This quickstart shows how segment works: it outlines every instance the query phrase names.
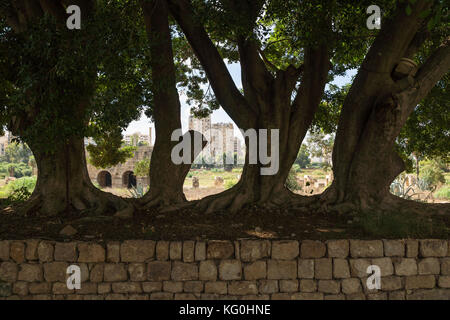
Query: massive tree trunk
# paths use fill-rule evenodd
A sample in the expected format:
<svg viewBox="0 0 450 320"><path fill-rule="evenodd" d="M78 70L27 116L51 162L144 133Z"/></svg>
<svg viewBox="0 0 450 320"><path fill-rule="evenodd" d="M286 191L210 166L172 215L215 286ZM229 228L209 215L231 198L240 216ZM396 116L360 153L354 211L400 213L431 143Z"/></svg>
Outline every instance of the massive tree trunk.
<svg viewBox="0 0 450 320"><path fill-rule="evenodd" d="M92 184L87 171L83 138L73 137L66 142L58 144L51 153L41 151L31 143L29 145L34 154L38 170L38 174L36 186L29 200L23 205L17 208L18 212L23 212L29 215L54 215L76 211L82 211L89 215L98 215L111 214L125 210L133 210L133 208L126 200L102 191L98 189Z"/></svg>
<svg viewBox="0 0 450 320"><path fill-rule="evenodd" d="M247 153L245 166L240 180L236 186L222 193L207 197L197 202L198 207L208 212L219 210L236 211L249 204L256 204L270 207L284 205L299 197L288 190L285 186L286 179L292 166L321 99L330 65L327 45L317 44L305 49L304 64L299 67L289 66L284 70L276 69L274 74L269 71L268 64L256 41L250 37L238 35L237 40L241 65L241 75L244 94L241 94L235 85L219 53L203 27L199 24L189 0L169 1L171 13L179 24L205 71L219 103L242 130L254 129L260 135L260 129L267 129L267 136L271 137L271 129L279 130L279 140L267 142L267 146L261 145L260 141L245 140ZM264 175L261 171L274 164L263 164L258 154L257 164L252 164L249 160L249 151L259 153L260 147L267 147L269 154L273 143L278 143L278 159L279 169L273 174ZM254 3L246 2L241 4L249 7L244 10L251 20L256 18L263 2ZM330 23L325 19L317 25L329 27ZM296 90L297 82L301 74L302 82ZM296 94L294 101L290 100L295 90Z"/></svg>
<svg viewBox="0 0 450 320"><path fill-rule="evenodd" d="M173 58L172 43L168 19L168 9L166 1L155 1L142 2L144 18L151 47L151 61L153 84L152 88L153 96L153 114L155 122L156 139L151 159L150 178L150 191L142 198L141 202L146 208L153 207L166 206L185 202L186 200L183 190L183 183L191 167L190 163L175 164L171 158L172 150L179 141L171 141L172 134L177 130L181 130L181 107L176 86L176 76ZM191 163L201 150L195 150L197 154L192 154ZM185 135L190 135L193 142L194 132L188 131Z"/></svg>
<svg viewBox="0 0 450 320"><path fill-rule="evenodd" d="M395 150L395 140L415 106L424 98L439 79L448 71L450 66L449 45L448 38L442 45L419 69L416 75L414 70L400 78L393 72L402 58L412 58L420 46L417 42L419 31L424 21L419 15L430 6L430 2L420 0L415 4L412 15L407 15L403 6L399 7L397 13L391 21L385 22L383 28L372 46L353 83L344 103L339 122L333 153L334 182L321 197L334 209L341 212L378 209L382 210L403 209L409 210L413 207L419 210L449 210L442 206L429 206L400 199L389 193L389 185L405 168L404 163Z"/></svg>
<svg viewBox="0 0 450 320"><path fill-rule="evenodd" d="M83 137L61 135L53 141L46 141L45 136L39 137L36 133L45 132L45 127L50 126L55 119L48 119L46 123L36 121L37 115L41 112L39 104L29 106L26 113L11 119L9 126L10 130L28 144L34 154L38 170L38 175L36 187L29 200L17 207L18 212L26 214L55 215L71 211L83 211L87 214L93 214L97 215L118 212L131 214L133 209L126 200L99 190L91 182L87 171ZM40 1L11 1L11 5L4 6L6 12L1 12L6 18L11 28L18 33L25 33L29 25L34 23L46 13L52 15L58 22L58 27L66 27L65 23L67 18L65 1L58 1L42 0ZM89 92L80 92L79 100L70 109L73 122L82 125L88 125L85 116L94 88ZM84 19L88 19L95 9L95 0L76 0L70 3L80 6ZM96 71L91 69L92 77L96 77ZM31 134L28 129L31 127L35 129Z"/></svg>

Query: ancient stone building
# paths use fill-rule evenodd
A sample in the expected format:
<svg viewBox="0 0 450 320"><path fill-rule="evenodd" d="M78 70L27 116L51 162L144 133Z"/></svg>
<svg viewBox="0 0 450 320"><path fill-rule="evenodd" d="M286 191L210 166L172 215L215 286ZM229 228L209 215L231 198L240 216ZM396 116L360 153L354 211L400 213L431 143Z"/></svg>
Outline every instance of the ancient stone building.
<svg viewBox="0 0 450 320"><path fill-rule="evenodd" d="M98 183L99 186L103 188L107 187L118 188L130 188L137 185L148 186L149 184L149 177L136 177L134 173L134 168L137 162L142 160L151 158L153 147L151 146L140 146L134 153L134 157L127 160L124 164L119 164L111 168L101 169L96 168L88 163L88 169L89 175L92 181Z"/></svg>

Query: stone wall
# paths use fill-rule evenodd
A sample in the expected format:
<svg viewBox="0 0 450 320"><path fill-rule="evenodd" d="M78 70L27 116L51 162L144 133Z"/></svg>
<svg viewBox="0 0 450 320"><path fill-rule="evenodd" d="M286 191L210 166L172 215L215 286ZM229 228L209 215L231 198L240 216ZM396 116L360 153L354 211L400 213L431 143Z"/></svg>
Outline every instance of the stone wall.
<svg viewBox="0 0 450 320"><path fill-rule="evenodd" d="M140 146L134 153L134 157L129 159L123 164L117 164L116 166L104 169L100 169L95 167L89 163L87 163L87 167L89 176L92 181L98 183L102 187L107 187L103 185L100 178L102 173L106 173L110 175L112 188L127 188L127 181L126 175L134 172L134 168L137 162L142 161L140 160L150 159L153 150L153 146ZM138 177L137 180L138 184L144 186L149 186L149 177Z"/></svg>
<svg viewBox="0 0 450 320"><path fill-rule="evenodd" d="M450 242L445 240L378 240L288 241L253 240L229 241L191 241L177 242L134 240L102 244L90 242L55 242L42 240L8 241L0 241L0 299L240 299L391 299L450 299ZM381 290L368 290L366 286L366 270L368 265L378 265L381 269ZM81 290L68 290L66 283L68 266L74 264L81 268Z"/></svg>

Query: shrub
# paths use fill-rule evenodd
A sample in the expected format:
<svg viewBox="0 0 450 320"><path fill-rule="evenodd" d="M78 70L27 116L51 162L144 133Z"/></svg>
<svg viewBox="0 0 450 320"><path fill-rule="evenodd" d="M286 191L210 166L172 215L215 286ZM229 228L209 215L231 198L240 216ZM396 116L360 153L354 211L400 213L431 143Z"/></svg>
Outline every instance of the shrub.
<svg viewBox="0 0 450 320"><path fill-rule="evenodd" d="M37 178L35 177L23 177L8 183L7 188L9 191L11 193L20 189L25 188L30 192L30 195L32 193L35 187Z"/></svg>
<svg viewBox="0 0 450 320"><path fill-rule="evenodd" d="M150 159L144 159L139 161L135 164L134 171L135 175L136 173L136 176L143 177L147 177L149 176L150 168Z"/></svg>
<svg viewBox="0 0 450 320"><path fill-rule="evenodd" d="M10 170L14 170L14 177L19 178L26 176L31 176L32 174L32 169L28 164L24 163L16 163L0 162L0 177L3 177L10 176Z"/></svg>
<svg viewBox="0 0 450 320"><path fill-rule="evenodd" d="M225 189L229 189L233 187L236 183L237 184L238 181L234 179L227 179L224 185Z"/></svg>
<svg viewBox="0 0 450 320"><path fill-rule="evenodd" d="M35 187L36 183L36 177L23 177L25 178L20 178L16 180L9 183L0 194L0 197L7 197L6 204L9 204L26 201L31 195Z"/></svg>
<svg viewBox="0 0 450 320"><path fill-rule="evenodd" d="M438 166L434 164L431 164L426 166L422 169L421 178L424 182L427 187L428 190L430 190L435 186L439 185L441 183L445 183L445 178L442 171Z"/></svg>
<svg viewBox="0 0 450 320"><path fill-rule="evenodd" d="M297 181L296 175L296 171L293 166L290 171L286 180L285 185L288 189L292 191L296 191L301 189L300 186Z"/></svg>
<svg viewBox="0 0 450 320"><path fill-rule="evenodd" d="M450 199L450 186L445 186L441 188L433 195L437 198L442 199Z"/></svg>
<svg viewBox="0 0 450 320"><path fill-rule="evenodd" d="M144 196L148 189L140 185L134 187L134 186L130 189L128 190L132 198L140 198Z"/></svg>

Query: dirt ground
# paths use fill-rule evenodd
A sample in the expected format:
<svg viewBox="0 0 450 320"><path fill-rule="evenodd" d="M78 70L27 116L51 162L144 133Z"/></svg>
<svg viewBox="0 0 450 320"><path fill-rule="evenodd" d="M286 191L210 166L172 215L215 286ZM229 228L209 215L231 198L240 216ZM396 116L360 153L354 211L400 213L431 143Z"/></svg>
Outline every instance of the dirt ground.
<svg viewBox="0 0 450 320"><path fill-rule="evenodd" d="M234 214L219 212L212 214L206 214L187 209L176 212L162 214L156 211L136 212L133 218L124 220L111 216L91 217L85 214L65 213L56 217L26 217L9 214L0 214L0 239L20 240L35 238L53 240L69 240L96 241L135 239L170 240L205 240L272 239L329 239L350 238L365 239L378 238L366 232L355 223L351 217L334 214L322 214L299 210L277 210L271 211L254 208L249 208ZM72 236L61 236L60 231L68 225L74 227L78 232ZM450 231L450 219L447 217L439 223L446 225ZM442 237L448 239L448 233Z"/></svg>

